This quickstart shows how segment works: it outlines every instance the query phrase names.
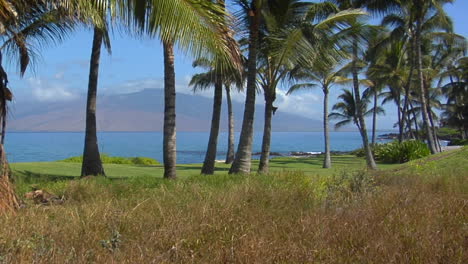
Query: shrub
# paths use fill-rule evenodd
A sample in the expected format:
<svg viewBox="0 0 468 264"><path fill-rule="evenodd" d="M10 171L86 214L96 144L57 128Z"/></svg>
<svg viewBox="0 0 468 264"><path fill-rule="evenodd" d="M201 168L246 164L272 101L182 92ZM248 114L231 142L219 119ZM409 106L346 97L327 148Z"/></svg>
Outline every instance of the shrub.
<svg viewBox="0 0 468 264"><path fill-rule="evenodd" d="M160 163L156 160L151 158L145 157L133 157L135 158L131 158L131 160L132 164L139 165L157 165Z"/></svg>
<svg viewBox="0 0 468 264"><path fill-rule="evenodd" d="M468 139L454 139L450 141L449 146L465 145L468 145Z"/></svg>
<svg viewBox="0 0 468 264"><path fill-rule="evenodd" d="M423 142L415 140L409 140L401 142L396 141L385 144L381 144L374 149L375 155L375 159L382 162L387 163L393 164L398 163L403 163L430 155L430 151L427 145Z"/></svg>
<svg viewBox="0 0 468 264"><path fill-rule="evenodd" d="M130 158L122 157L110 156L106 154L101 154L101 160L103 164L118 164L139 165L159 165L158 161L154 159L146 157L134 157ZM72 157L62 160L60 162L81 163L83 160L83 156L75 156L77 157Z"/></svg>

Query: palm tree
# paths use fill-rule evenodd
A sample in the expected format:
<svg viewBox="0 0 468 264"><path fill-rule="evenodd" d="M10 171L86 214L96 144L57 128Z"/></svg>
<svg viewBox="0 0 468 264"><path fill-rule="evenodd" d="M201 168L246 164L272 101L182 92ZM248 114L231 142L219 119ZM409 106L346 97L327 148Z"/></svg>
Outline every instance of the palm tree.
<svg viewBox="0 0 468 264"><path fill-rule="evenodd" d="M219 130L222 100L222 93L223 87L224 85L227 97L228 113L228 126L229 130L228 141L228 148L226 160L227 164L231 163L234 156L234 121L232 109L232 104L230 95L231 85L233 84L238 87L242 87L241 78L236 70L231 68L229 72L219 73L216 69L216 62L205 59L197 59L193 64L194 67L202 67L209 71L203 73L195 74L192 78L189 85L194 87L192 91L205 90L214 85L214 92L213 113L209 140L206 154L201 173L204 174L214 174L215 161L217 150L217 142Z"/></svg>
<svg viewBox="0 0 468 264"><path fill-rule="evenodd" d="M357 109L358 105L355 100L355 96L354 96L352 91L346 89L342 89L343 93L337 98L341 100L335 104L332 109L334 111L328 116L332 119L337 119L342 120L335 124L335 129L338 129L344 126L352 123L356 125L360 129L361 124L358 117L357 113ZM364 113L364 118L372 115L374 111L373 107L369 110L367 109L370 101L370 93L364 93L360 103L362 113ZM376 109L378 114L383 114L384 110L380 107Z"/></svg>
<svg viewBox="0 0 468 264"><path fill-rule="evenodd" d="M261 155L258 170L261 173L267 173L269 169L269 163L271 143L271 134L272 118L277 108L273 105L276 99L276 89L278 84L292 68L292 64L287 55L296 43L290 42L290 35L284 33L285 31L296 28L300 23L304 22L311 4L301 2L297 0L290 0L276 1L272 0L266 2L263 14L263 21L261 33L260 32L261 44L259 50L259 62L257 74L259 79L259 83L263 90L265 102L264 127Z"/></svg>
<svg viewBox="0 0 468 264"><path fill-rule="evenodd" d="M147 33L151 36L157 36L162 40L164 51L165 88L164 134L163 138L164 178L176 179L176 124L175 99L176 95L174 61L174 45L186 50L196 57L204 57L215 58L220 61L220 68L230 65L240 70L241 58L238 48L227 25L229 22L226 18L226 13L222 4L207 1L175 0L145 1L130 0L130 12L123 14L131 18L126 20L130 27L134 28L143 33Z"/></svg>
<svg viewBox="0 0 468 264"><path fill-rule="evenodd" d="M240 139L235 157L235 158L229 171L230 174L237 173L250 173L253 138L253 127L255 108L256 87L257 69L257 60L259 40L259 33L262 7L264 0L236 0L236 2L241 8L243 12L245 25L247 25L249 33L249 41L247 65L247 78L246 97L244 113Z"/></svg>
<svg viewBox="0 0 468 264"><path fill-rule="evenodd" d="M327 68L312 68L314 67L304 68L301 67L297 70L292 72L292 77L297 80L306 81L305 83L299 83L294 85L289 89L288 94L301 90L314 88L320 86L324 95L323 100L323 122L325 145L325 155L323 164L323 168L331 168L331 163L329 125L328 103L329 99L328 100L330 89L336 84L341 84L349 82L349 79L340 76L340 71L336 69L338 65L334 64L329 64Z"/></svg>
<svg viewBox="0 0 468 264"><path fill-rule="evenodd" d="M442 114L443 118L443 122L447 125L457 128L460 132L460 138L465 140L468 136L468 63L468 57L459 57L451 62L447 67L447 69L441 74L439 83L441 83L448 78L449 82L442 86L441 89L447 100L444 106L444 111Z"/></svg>
<svg viewBox="0 0 468 264"><path fill-rule="evenodd" d="M419 90L420 102L422 106L422 116L428 143L432 153L438 152L436 141L436 136L431 128L430 117L430 111L427 100L427 91L424 79L423 48L424 40L424 36L436 29L443 28L451 32L451 22L443 9L444 4L453 2L453 0L417 0L413 1L390 1L392 7L390 17L398 18L399 17L404 17L403 27L396 27L401 33L406 34L412 43L412 54L414 55L413 66L417 74L417 84L416 86Z"/></svg>
<svg viewBox="0 0 468 264"><path fill-rule="evenodd" d="M93 175L94 176L100 175L105 176L105 173L100 156L97 137L96 111L97 93L98 79L101 48L104 39L105 46L110 53L110 43L107 29L95 26L94 28L90 66L86 112L86 121L85 138L81 176L82 177Z"/></svg>
<svg viewBox="0 0 468 264"><path fill-rule="evenodd" d="M329 3L310 3L293 0L287 1L268 1L263 16L265 21L261 31L262 45L260 45L259 68L258 74L260 84L263 89L265 98L265 120L262 147L262 152L259 165L259 172L264 173L268 172L271 140L271 130L272 116L277 108L273 106L276 97L276 89L279 82L283 81L289 71L300 62L306 67L311 63L317 65L336 62L342 55L339 45L342 41L350 27L350 22L362 15L363 11L347 11L339 12L335 6ZM319 56L323 61L314 59ZM307 55L296 55L305 53Z"/></svg>
<svg viewBox="0 0 468 264"><path fill-rule="evenodd" d="M66 10L60 7L50 5L46 2L34 1L2 1L0 4L0 37L3 43L0 49L0 119L1 127L0 131L1 135L0 146L0 210L5 211L15 211L19 206L19 202L10 181L9 169L4 146L6 128L7 102L12 100L12 94L8 87L9 85L7 74L3 67L2 63L3 55L9 55L13 58L18 59L19 71L22 77L30 64L32 51L32 42L42 46L62 40L66 35L74 26L74 21Z"/></svg>

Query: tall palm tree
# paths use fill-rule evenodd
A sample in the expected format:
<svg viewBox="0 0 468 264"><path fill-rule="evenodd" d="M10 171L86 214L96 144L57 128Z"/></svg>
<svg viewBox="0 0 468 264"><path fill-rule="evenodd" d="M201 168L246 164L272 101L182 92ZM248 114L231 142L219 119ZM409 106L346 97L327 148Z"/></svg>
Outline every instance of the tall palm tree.
<svg viewBox="0 0 468 264"><path fill-rule="evenodd" d="M234 157L234 121L232 107L232 103L230 95L231 85L234 85L238 87L242 87L241 77L235 69L231 68L229 72L220 73L216 69L216 62L205 59L197 59L193 64L194 67L202 67L209 71L203 73L195 74L192 78L189 85L193 87L193 91L204 90L212 86L214 87L214 94L213 111L210 134L207 150L201 173L204 174L214 174L215 161L217 150L217 141L218 137L221 111L223 86L225 87L228 109L228 149L226 159L227 164L231 163Z"/></svg>
<svg viewBox="0 0 468 264"><path fill-rule="evenodd" d="M447 100L444 106L444 111L442 114L443 118L443 122L447 125L457 128L460 132L460 138L465 139L468 137L468 57L459 57L447 66L446 70L441 74L439 83L442 84L443 81L448 79L447 83L441 87L443 93Z"/></svg>
<svg viewBox="0 0 468 264"><path fill-rule="evenodd" d="M323 100L323 122L325 145L325 155L323 163L323 168L331 168L332 165L331 160L331 156L329 126L329 105L328 107L330 89L336 84L349 83L350 80L341 76L339 70L337 70L338 65L331 63L325 68L314 66L307 68L300 67L298 70L292 72L292 77L297 80L306 82L296 84L290 87L288 94L301 90L314 88L320 86L324 95Z"/></svg>
<svg viewBox="0 0 468 264"><path fill-rule="evenodd" d="M129 12L123 14L129 17L126 21L131 28L135 28L142 33L147 33L151 36L157 36L162 40L164 49L165 87L165 99L163 148L164 154L164 178L176 179L176 124L175 99L176 95L174 61L174 44L197 57L217 58L220 62L221 68L231 65L240 70L241 58L239 50L227 25L230 21L226 20L226 13L222 4L205 1L179 0L142 1L136 0L128 0L130 4Z"/></svg>
<svg viewBox="0 0 468 264"><path fill-rule="evenodd" d="M107 28L100 28L95 25L93 35L92 50L91 54L90 65L86 110L86 119L85 138L81 176L82 177L93 175L94 176L100 175L105 176L105 173L100 156L97 137L96 107L97 99L97 93L101 48L104 42L107 49L110 53L110 43Z"/></svg>
<svg viewBox="0 0 468 264"><path fill-rule="evenodd" d="M311 3L294 0L286 1L267 1L263 15L265 21L261 33L263 39L260 48L259 64L258 69L259 81L265 95L265 120L261 154L259 166L259 172L264 173L268 172L271 140L271 134L272 116L276 108L272 105L276 98L276 90L277 86L295 66L300 62L307 67L311 62L316 66L324 64L326 59L330 63L336 62L342 55L339 45L346 36L345 31L349 30L351 21L362 15L362 11L348 11L339 12L335 6L329 3ZM305 61L299 54L307 53ZM324 60L315 59L318 56Z"/></svg>
<svg viewBox="0 0 468 264"><path fill-rule="evenodd" d="M265 0L236 0L236 3L241 7L243 16L244 24L248 29L248 37L249 43L247 65L247 81L245 106L241 133L237 151L235 155L235 158L229 171L230 174L241 173L250 173L251 165L252 148L253 140L253 127L255 108L256 87L257 69L257 61L261 15L262 7Z"/></svg>
<svg viewBox="0 0 468 264"><path fill-rule="evenodd" d="M419 90L420 102L422 106L422 116L428 143L432 153L438 152L436 141L436 136L431 128L429 109L427 98L427 89L425 88L424 73L423 52L424 36L436 29L444 28L446 30L452 31L450 26L451 22L443 8L444 4L453 3L453 0L417 0L413 1L390 1L391 5L389 17L405 17L404 27L395 27L401 32L408 35L408 38L412 39L412 54L414 55L413 66L417 74L417 82L416 86Z"/></svg>
<svg viewBox="0 0 468 264"><path fill-rule="evenodd" d="M13 97L9 87L8 77L2 63L3 55L8 55L18 61L19 71L22 77L29 65L32 58L32 44L35 43L42 46L62 40L66 35L75 25L74 21L66 10L60 7L51 5L46 2L36 1L0 1L0 38L3 42L0 48L0 120L1 126L0 131L1 135L0 146L0 210L5 211L14 211L19 207L19 203L10 181L9 171L4 144L6 129L7 103Z"/></svg>

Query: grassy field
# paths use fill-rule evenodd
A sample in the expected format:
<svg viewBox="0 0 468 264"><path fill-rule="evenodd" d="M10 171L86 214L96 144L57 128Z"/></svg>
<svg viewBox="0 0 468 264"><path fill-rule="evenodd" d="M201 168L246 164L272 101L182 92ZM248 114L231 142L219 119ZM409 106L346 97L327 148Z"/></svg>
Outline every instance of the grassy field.
<svg viewBox="0 0 468 264"><path fill-rule="evenodd" d="M121 180L99 179L74 180L70 177L79 174L79 165L67 163L34 163L12 164L20 194L33 182L65 198L64 205L47 206L29 205L14 216L0 216L0 261L7 263L428 263L465 263L468 258L467 246L468 192L468 147L460 150L440 154L399 166L389 166L376 172L363 171L363 161L349 156L335 158L336 168L331 171L320 169L320 161L313 159L305 160L275 159L272 165L275 169L270 175L226 175L224 165L215 176L198 176L199 165L179 166L180 181L167 181L160 179L161 167L105 166L110 176L126 178Z"/></svg>
<svg viewBox="0 0 468 264"><path fill-rule="evenodd" d="M354 170L365 169L365 160L351 155L341 155L332 157L333 165L333 169L322 169L322 157L306 158L288 158L284 157L272 159L270 166L272 171L279 171L286 170L301 171L308 175L332 175L347 170ZM33 163L12 163L11 167L17 175L42 175L60 177L75 177L80 175L81 167L81 163L53 162L37 162ZM162 177L163 173L163 165L149 166L136 166L113 164L104 164L107 175L112 178L131 177ZM201 164L179 164L177 167L179 176L183 178L199 174L201 169ZM216 174L226 174L230 166L223 163L216 163ZM396 165L379 164L382 169L393 167ZM258 161L254 159L252 169L255 170L258 166Z"/></svg>

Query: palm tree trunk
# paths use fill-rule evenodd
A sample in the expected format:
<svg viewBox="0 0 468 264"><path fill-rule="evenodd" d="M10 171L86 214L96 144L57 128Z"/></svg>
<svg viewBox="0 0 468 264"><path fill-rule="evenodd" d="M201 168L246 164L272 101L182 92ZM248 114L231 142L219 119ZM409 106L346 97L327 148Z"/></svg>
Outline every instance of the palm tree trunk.
<svg viewBox="0 0 468 264"><path fill-rule="evenodd" d="M410 100L409 103L410 108L411 106L411 110L412 112L415 125L415 129L416 139L420 140L419 139L419 135L420 136L418 123L417 116L414 110L413 104L412 104Z"/></svg>
<svg viewBox="0 0 468 264"><path fill-rule="evenodd" d="M175 73L174 62L174 47L173 43L164 41L163 43L164 55L164 85L165 99L164 122L163 149L164 171L164 178L171 179L176 179L176 104Z"/></svg>
<svg viewBox="0 0 468 264"><path fill-rule="evenodd" d="M431 128L433 133L435 142L438 152L441 152L442 150L439 139L438 140L437 132L433 118L432 112L428 109L430 124L431 124Z"/></svg>
<svg viewBox="0 0 468 264"><path fill-rule="evenodd" d="M4 141L6 130L7 102L12 99L5 93L9 91L7 86L8 82L8 77L2 65L2 52L0 49L0 120L1 124L0 131L1 135L0 146L0 212L15 212L20 206L20 204L10 177L10 170L8 164L4 147Z"/></svg>
<svg viewBox="0 0 468 264"><path fill-rule="evenodd" d="M247 83L246 100L243 121L238 149L236 153L235 158L229 172L230 174L235 173L250 173L251 165L252 148L253 140L253 127L255 108L256 85L257 69L257 50L259 34L260 14L260 10L255 10L255 2L254 0L252 8L249 13L250 19L249 51L248 60L248 70Z"/></svg>
<svg viewBox="0 0 468 264"><path fill-rule="evenodd" d="M273 99L271 95L271 91L268 91L272 88L266 88L265 91L265 106L264 127L262 143L262 149L259 166L258 171L260 173L266 174L269 170L269 163L271 144L271 129L272 125L273 105Z"/></svg>
<svg viewBox="0 0 468 264"><path fill-rule="evenodd" d="M378 98L378 94L376 89L374 86L374 99L373 114L373 118L372 135L372 146L374 146L376 142L376 130L377 118Z"/></svg>
<svg viewBox="0 0 468 264"><path fill-rule="evenodd" d="M434 140L433 134L429 120L428 108L428 104L426 100L423 75L422 67L421 34L421 26L423 18L420 15L417 21L416 38L416 58L418 77L420 92L421 107L422 111L423 122L425 126L427 136L428 144L432 154L438 153Z"/></svg>
<svg viewBox="0 0 468 264"><path fill-rule="evenodd" d="M358 120L361 135L366 155L366 160L368 168L373 169L377 169L377 166L375 162L369 142L367 132L364 116L360 93L359 86L359 79L358 72L356 64L358 56L358 45L356 39L353 46L353 53L354 57L352 63L353 86L354 90L354 94L356 106L356 113Z"/></svg>
<svg viewBox="0 0 468 264"><path fill-rule="evenodd" d="M331 168L331 163L330 142L329 122L328 111L328 98L329 94L328 89L327 87L324 87L323 92L324 90L324 95L323 108L324 106L323 113L323 122L324 130L325 150L325 155L323 163L323 168Z"/></svg>
<svg viewBox="0 0 468 264"><path fill-rule="evenodd" d="M217 144L219 132L221 112L222 98L223 83L220 75L219 74L216 78L214 93L213 113L212 116L211 129L209 139L208 146L204 162L202 168L201 173L204 174L210 175L214 174L216 156L217 152Z"/></svg>
<svg viewBox="0 0 468 264"><path fill-rule="evenodd" d="M86 115L85 146L84 144L83 160L82 164L81 177L92 175L96 176L101 175L105 176L104 170L100 156L98 145L97 135L96 112L97 91L99 70L100 56L103 38L103 33L99 28L94 28L94 32L91 57L87 100Z"/></svg>
<svg viewBox="0 0 468 264"><path fill-rule="evenodd" d="M397 116L398 122L397 120L399 132L399 136L398 138L399 142L402 142L403 140L403 134L402 117L402 110L400 104L400 97L398 96L396 104L397 106Z"/></svg>
<svg viewBox="0 0 468 264"><path fill-rule="evenodd" d="M8 211L13 212L20 208L20 204L14 188L10 178L10 169L6 157L6 153L3 144L0 144L0 203L0 212L3 213Z"/></svg>
<svg viewBox="0 0 468 264"><path fill-rule="evenodd" d="M229 86L225 86L226 93L226 97L228 109L228 147L226 159L225 163L227 164L231 164L233 162L235 154L234 151L235 146L234 145L235 138L234 131L234 118L233 113L231 96L230 92L230 88Z"/></svg>

